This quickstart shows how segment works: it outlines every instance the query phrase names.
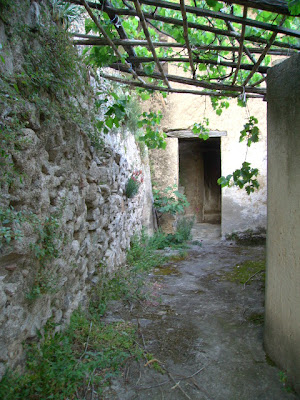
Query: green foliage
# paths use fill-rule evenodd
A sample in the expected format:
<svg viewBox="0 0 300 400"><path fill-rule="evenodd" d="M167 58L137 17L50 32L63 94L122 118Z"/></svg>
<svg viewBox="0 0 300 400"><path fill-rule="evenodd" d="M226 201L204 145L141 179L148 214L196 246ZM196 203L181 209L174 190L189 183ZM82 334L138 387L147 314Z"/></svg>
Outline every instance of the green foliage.
<svg viewBox="0 0 300 400"><path fill-rule="evenodd" d="M79 7L73 4L69 4L64 2L65 1L57 0L51 0L52 8L52 14L54 21L62 21L64 25L65 25L67 29L73 21L74 22L79 18L82 13L82 9Z"/></svg>
<svg viewBox="0 0 300 400"><path fill-rule="evenodd" d="M100 395L104 386L115 376L119 374L125 362L130 358L140 358L143 354L136 342L136 328L130 323L117 323L103 324L97 314L85 313L78 311L73 314L69 327L65 332L53 334L54 325L48 327L41 345L33 344L28 346L26 372L22 375L8 371L0 383L0 397L4 400L43 399L64 400L68 398L74 398L75 394L84 399L91 386Z"/></svg>
<svg viewBox="0 0 300 400"><path fill-rule="evenodd" d="M104 116L104 120L98 120L96 124L98 129L103 131L104 133L108 133L111 129L115 128L119 128L124 119L126 115L126 111L127 99L122 99L115 93L111 92L107 94L115 100L111 105L107 97L102 100L96 100L95 103L97 110L103 105L107 105L106 110ZM100 94L102 93L97 93Z"/></svg>
<svg viewBox="0 0 300 400"><path fill-rule="evenodd" d="M145 283L145 273L166 261L166 257L157 253L157 242L154 237L150 238L143 232L140 237L134 235L127 258L127 266L120 269L113 274L106 273L104 268L102 278L94 290L88 310L84 312L79 310L72 315L69 327L63 332L54 334L55 324L50 322L46 327L44 337L39 344L35 343L28 345L26 368L22 375L8 370L0 383L0 398L4 400L43 399L63 400L74 398L89 398L91 387L100 396L103 389L116 375L121 373L128 359L140 359L142 356L149 360L155 359L152 355L145 353L138 344L136 329L131 322L119 322L103 323L101 317L105 312L108 302L112 300L121 300L126 303L136 301L157 304L158 294L155 286L146 288Z"/></svg>
<svg viewBox="0 0 300 400"><path fill-rule="evenodd" d="M127 198L132 198L138 193L139 189L140 186L143 181L142 172L141 170L137 171L134 171L128 180L126 187L125 192Z"/></svg>
<svg viewBox="0 0 300 400"><path fill-rule="evenodd" d="M240 169L236 169L233 173L226 176L220 177L217 182L222 187L227 187L235 186L241 189L244 188L249 195L259 188L259 183L256 178L259 172L257 168L253 168L250 166L251 164L245 161ZM250 116L248 122L244 125L244 129L240 132L240 136L239 141L241 142L247 139L247 146L250 147L252 143L255 143L259 141L259 129L257 125L258 121L254 116Z"/></svg>
<svg viewBox="0 0 300 400"><path fill-rule="evenodd" d="M289 393L295 393L293 389L286 373L287 372L281 371L279 373L279 380L281 384L282 384L285 391Z"/></svg>
<svg viewBox="0 0 300 400"><path fill-rule="evenodd" d="M193 227L195 222L195 218L194 217L192 218L182 217L177 221L176 228L176 232L178 236L182 238L182 241L186 241L191 239L191 231Z"/></svg>
<svg viewBox="0 0 300 400"><path fill-rule="evenodd" d="M216 182L223 187L237 186L239 189L245 188L248 195L249 195L259 188L259 183L256 178L259 172L257 168L251 168L250 166L251 164L247 162L244 162L241 168L234 171L233 174L228 174L230 175L220 177Z"/></svg>
<svg viewBox="0 0 300 400"><path fill-rule="evenodd" d="M23 102L20 98L20 93L17 85L15 81L2 79L0 82L0 99L2 111L6 108L10 111L7 114L0 123L0 189L4 189L4 187L11 187L16 180L22 183L23 176L23 172L18 168L14 159L12 156L21 151L27 142L23 137L22 130L25 126L24 117L18 115L14 108L19 101L23 107Z"/></svg>
<svg viewBox="0 0 300 400"><path fill-rule="evenodd" d="M40 261L41 265L44 266L46 262L59 257L60 252L58 246L58 242L61 237L59 232L60 224L57 215L52 215L45 218L42 223L35 215L33 221L34 230L38 237L37 241L32 245L32 249L35 257Z"/></svg>
<svg viewBox="0 0 300 400"><path fill-rule="evenodd" d="M138 140L145 142L145 143L149 149L157 148L166 149L166 140L165 142L166 135L160 131L159 126L162 118L162 114L159 110L158 113L152 112L148 112L150 113L144 112L142 115L142 119L138 123L139 128L144 127L146 134L139 136Z"/></svg>
<svg viewBox="0 0 300 400"><path fill-rule="evenodd" d="M216 113L219 117L222 113L224 108L226 109L228 108L230 104L227 98L213 97L213 96L209 99L211 99L211 103L213 108L216 112Z"/></svg>
<svg viewBox="0 0 300 400"><path fill-rule="evenodd" d="M63 233L61 230L61 219L63 210L65 206L65 201L63 201L61 206L58 210L48 217L47 217L42 220L33 214L29 214L30 218L27 218L32 226L35 234L37 235L36 241L30 244L31 249L36 260L38 260L38 270L36 274L32 288L26 295L27 299L32 301L44 294L49 293L53 293L56 291L56 287L58 276L51 268L51 261L61 256L61 250L62 244L65 238Z"/></svg>
<svg viewBox="0 0 300 400"><path fill-rule="evenodd" d="M10 244L12 240L20 240L23 236L20 226L24 220L24 214L20 211L15 211L13 207L4 208L0 206L0 250L3 245L3 243Z"/></svg>
<svg viewBox="0 0 300 400"><path fill-rule="evenodd" d="M155 14L158 18L151 21L149 32L153 42L161 40L160 33L165 33L179 43L184 44L184 39L181 26L160 21L159 17L183 19L179 10L173 10L162 7L158 7L142 4L143 11ZM209 45L213 43L223 46L228 45L228 36L217 35L213 32L205 32L195 29L189 29L189 38L195 57L211 59L215 61L228 60L230 56L227 51L202 50L193 47L200 43L204 45ZM200 62L197 66L196 78L214 82L221 82L228 85L232 85L232 68L220 65L206 65ZM109 46L98 47L93 45L87 52L87 61L93 65L101 66L108 66L117 59ZM143 30L139 29L138 20L133 16L123 15L121 23L129 39L146 40ZM197 6L211 9L215 11L231 12L240 17L243 15L243 7L237 4L227 5L220 1L212 0L202 1ZM196 23L202 25L209 25L222 30L228 30L226 22L221 19L212 19L188 13L187 18L187 23ZM110 38L117 38L118 36L115 25L102 12L98 19ZM276 14L270 12L253 9L253 19L260 21L272 23L276 20ZM268 40L271 32L254 27L246 26L246 36L261 38ZM184 53L168 48L157 48L157 57L187 57ZM219 100L214 100L213 106L215 107L217 114L221 114L223 107L227 108L228 104L226 97ZM146 46L139 46L134 49L138 57L151 57L151 53ZM299 13L299 0L288 0L290 9L293 15ZM155 68L155 62L148 62L141 65L146 74L151 75ZM298 28L297 18L288 17L283 26L290 28ZM249 72L240 70L236 78L236 84L241 86ZM100 32L91 20L87 20L86 27L86 33L92 30L95 34ZM297 44L298 39L288 36L277 39L283 42L291 44ZM249 82L250 86L261 78L261 73L255 73ZM124 3L120 0L114 0L114 7L124 8ZM178 65L186 72L189 68L189 64L183 61ZM146 76L147 83L163 84L158 82L154 79ZM247 55L243 53L241 63L249 63ZM236 24L234 27L237 33L241 34L241 27ZM129 57L123 49L123 58ZM265 65L270 61L266 56ZM233 93L228 89L228 97Z"/></svg>
<svg viewBox="0 0 300 400"><path fill-rule="evenodd" d="M241 142L246 139L247 141L247 146L250 147L251 143L255 143L259 141L259 129L256 125L258 122L257 118L253 117L255 116L250 116L248 122L244 125L244 129L240 132L240 137L239 141Z"/></svg>
<svg viewBox="0 0 300 400"><path fill-rule="evenodd" d="M164 190L155 189L157 188L153 187L154 206L159 213L169 213L173 215L177 214L184 213L185 208L189 206L186 196L178 191L176 185L166 187Z"/></svg>
<svg viewBox="0 0 300 400"><path fill-rule="evenodd" d="M293 15L299 15L300 13L300 0L287 0L289 10L292 16Z"/></svg>
<svg viewBox="0 0 300 400"><path fill-rule="evenodd" d="M62 29L55 27L39 27L39 31L35 32L26 31L22 35L25 39L24 43L26 47L25 63L24 66L25 73L18 78L21 85L33 88L38 92L44 90L56 97L63 92L70 95L78 92L77 83L81 80L78 56L69 38L69 35ZM43 39L42 46L33 47L31 42L42 37Z"/></svg>
<svg viewBox="0 0 300 400"><path fill-rule="evenodd" d="M194 123L193 127L192 128L192 132L196 135L201 139L206 140L209 138L209 130L208 125L209 127L209 122L208 118L204 118L203 121L203 122L198 123Z"/></svg>
<svg viewBox="0 0 300 400"><path fill-rule="evenodd" d="M182 248L185 242L191 239L191 230L194 224L194 218L185 218L183 217L177 222L175 234L166 234L159 230L156 233L149 241L150 245L157 249L161 250L167 247L176 248Z"/></svg>

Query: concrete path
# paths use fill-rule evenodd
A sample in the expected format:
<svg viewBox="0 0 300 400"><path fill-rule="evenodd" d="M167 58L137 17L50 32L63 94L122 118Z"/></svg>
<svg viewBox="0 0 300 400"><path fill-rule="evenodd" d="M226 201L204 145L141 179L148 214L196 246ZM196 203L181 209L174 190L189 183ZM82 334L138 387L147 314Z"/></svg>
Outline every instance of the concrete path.
<svg viewBox="0 0 300 400"><path fill-rule="evenodd" d="M203 241L202 247L194 245L189 252L189 258L157 269L149 278L161 297L161 304L151 304L130 310L122 308L120 304L114 304L108 317L112 319L126 319L138 324L140 336L145 348L159 363L151 362L147 365L146 361L128 363L123 376L113 381L112 387L106 390L104 399L132 400L136 399L167 400L181 399L204 400L291 400L299 399L296 395L287 391L280 380L280 372L267 358L263 348L263 325L252 316L262 315L264 299L262 283L257 281L245 286L230 282L223 276L236 265L246 260L260 260L264 258L264 247L242 247L226 241L221 241L216 233L209 239L196 238ZM160 365L164 371L163 375L152 367Z"/></svg>

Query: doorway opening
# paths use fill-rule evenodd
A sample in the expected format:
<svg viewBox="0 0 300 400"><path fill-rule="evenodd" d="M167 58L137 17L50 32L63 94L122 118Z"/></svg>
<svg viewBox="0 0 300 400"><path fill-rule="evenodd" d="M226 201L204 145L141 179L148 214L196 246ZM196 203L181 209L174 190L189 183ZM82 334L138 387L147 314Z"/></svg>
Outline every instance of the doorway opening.
<svg viewBox="0 0 300 400"><path fill-rule="evenodd" d="M186 211L186 215L191 216L195 216L197 223L202 223L221 224L221 189L216 180L221 176L221 160L220 137L213 137L205 141L199 138L185 139L179 139L179 189L181 193L185 194L190 205Z"/></svg>

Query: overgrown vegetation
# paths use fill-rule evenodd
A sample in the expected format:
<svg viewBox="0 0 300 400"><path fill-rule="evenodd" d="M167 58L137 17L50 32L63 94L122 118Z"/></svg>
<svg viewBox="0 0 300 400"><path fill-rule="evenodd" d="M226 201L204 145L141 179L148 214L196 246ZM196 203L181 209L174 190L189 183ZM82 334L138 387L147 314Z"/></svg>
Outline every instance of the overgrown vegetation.
<svg viewBox="0 0 300 400"><path fill-rule="evenodd" d="M162 113L159 111L158 113L152 112L147 113L145 112L140 116L140 120L137 125L141 128L144 127L144 134L140 135L138 139L146 144L148 148L152 149L157 148L166 149L166 143L165 139L167 135L163 133L159 127L162 117Z"/></svg>
<svg viewBox="0 0 300 400"><path fill-rule="evenodd" d="M37 235L37 240L30 244L33 256L38 262L38 269L35 275L33 284L31 290L26 295L27 300L34 300L43 294L48 293L55 293L57 289L58 273L54 273L51 263L53 260L61 256L62 250L62 246L66 238L61 229L61 220L64 207L64 200L61 207L51 215L47 217L42 221L34 214L30 214L31 217L29 221L33 228L35 235Z"/></svg>
<svg viewBox="0 0 300 400"><path fill-rule="evenodd" d="M104 387L109 384L112 378L121 373L126 363L130 360L144 357L146 361L153 360L153 356L145 351L143 347L138 344L139 340L136 327L131 322L117 322L105 323L100 319L105 313L108 303L112 300L120 300L126 303L138 302L142 304L157 304L160 298L154 285L145 286L145 274L155 267L160 265L166 261L166 257L157 252L162 236L161 232L149 238L143 231L142 235L133 237L131 246L127 258L127 266L112 274L107 273L104 266L99 265L103 270L103 276L100 283L95 287L88 310L78 310L72 315L69 327L64 332L54 333L56 326L51 320L45 328L43 335L39 333L40 342L27 345L27 359L25 373L19 374L8 370L0 383L0 398L4 400L43 399L64 400L76 396L80 398L87 398L93 393L101 394ZM159 370L159 365L154 362L148 365Z"/></svg>
<svg viewBox="0 0 300 400"><path fill-rule="evenodd" d="M55 326L51 323L47 326L44 338L41 345L36 344L28 345L26 371L22 376L11 372L7 372L0 383L0 396L2 400L47 399L64 400L68 398L72 398L76 395L85 398L95 390L100 395L104 386L109 383L111 379L119 373L128 359L141 357L143 353L136 341L136 328L130 323L114 323L106 324L102 323L97 314L87 313L78 311L73 314L69 327L65 332L53 334Z"/></svg>
<svg viewBox="0 0 300 400"><path fill-rule="evenodd" d="M21 241L24 237L24 230L23 230L25 223L33 232L36 240L29 244L32 254L33 261L37 261L36 270L31 290L26 295L27 300L33 300L43 294L48 293L55 292L57 277L53 272L51 265L51 261L61 255L62 244L64 243L65 239L64 235L61 231L61 221L62 215L65 205L65 201L63 200L60 207L51 215L42 219L31 212L27 211L17 211L12 207L6 208L0 207L0 250L3 250L5 246L9 248L14 241Z"/></svg>
<svg viewBox="0 0 300 400"><path fill-rule="evenodd" d="M189 204L185 195L179 192L176 185L166 187L165 189L157 189L155 183L153 185L153 192L154 206L157 211L162 214L167 213L174 215L176 214L180 214L184 213L185 208L189 206Z"/></svg>

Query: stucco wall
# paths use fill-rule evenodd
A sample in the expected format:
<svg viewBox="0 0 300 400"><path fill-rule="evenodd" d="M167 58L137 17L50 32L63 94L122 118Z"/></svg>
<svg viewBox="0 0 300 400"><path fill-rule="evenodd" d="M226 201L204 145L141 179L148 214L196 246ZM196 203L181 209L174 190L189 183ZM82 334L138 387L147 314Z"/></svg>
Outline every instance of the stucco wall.
<svg viewBox="0 0 300 400"><path fill-rule="evenodd" d="M300 245L300 112L300 54L276 66L268 74L268 88L267 92L268 108L268 220L266 298L265 341L266 352L289 375L297 391L300 392Z"/></svg>
<svg viewBox="0 0 300 400"><path fill-rule="evenodd" d="M209 130L214 131L219 131L221 138L221 174L225 176L232 173L235 169L240 168L245 159L254 167L258 168L260 172L258 179L260 183L260 189L249 197L245 191L232 188L222 188L222 208L221 213L222 235L224 236L233 232L244 231L249 229L266 228L266 212L267 190L266 186L267 176L266 115L266 103L260 99L248 99L248 108L238 107L236 99L230 100L230 108L224 109L221 116L217 115L212 106L209 97L186 94L179 94L173 93L168 95L166 99L158 98L148 106L154 110L160 109L163 113L162 128L167 134L172 131L189 130L195 122L202 122L204 117L209 118ZM240 132L248 120L249 114L254 116L259 120L260 136L260 141L247 149L246 142L239 143ZM168 64L168 74L176 74L178 67L172 64ZM185 85L173 83L173 87L185 88ZM180 74L184 73L180 69ZM226 132L226 136L222 135Z"/></svg>
<svg viewBox="0 0 300 400"><path fill-rule="evenodd" d="M165 150L155 149L151 150L150 155L150 165L152 182L156 188L162 190L170 186L178 185L179 167L178 138L166 138L167 145ZM169 232L170 233L174 231L174 224L175 220L173 216L167 215L161 215L159 219L159 224L165 232Z"/></svg>
<svg viewBox="0 0 300 400"><path fill-rule="evenodd" d="M217 116L211 105L209 98L186 94L170 94L166 100L165 112L162 124L165 131L179 130L191 128L195 122L203 121L203 117L207 117L210 121L209 128L213 131L227 131L227 136L221 136L221 173L226 176L241 166L244 161L247 153L247 160L254 167L259 168L260 173L259 177L260 187L259 191L249 196L244 191L233 188L226 188L222 189L222 235L224 236L235 231L244 231L248 229L255 230L260 227L266 228L266 160L267 156L266 139L266 103L259 99L248 99L248 109L237 106L235 98L230 101L230 107L222 112L221 116ZM248 118L248 112L253 115L258 119L261 134L259 143L254 144L247 150L245 142L239 143L240 132L243 128Z"/></svg>

